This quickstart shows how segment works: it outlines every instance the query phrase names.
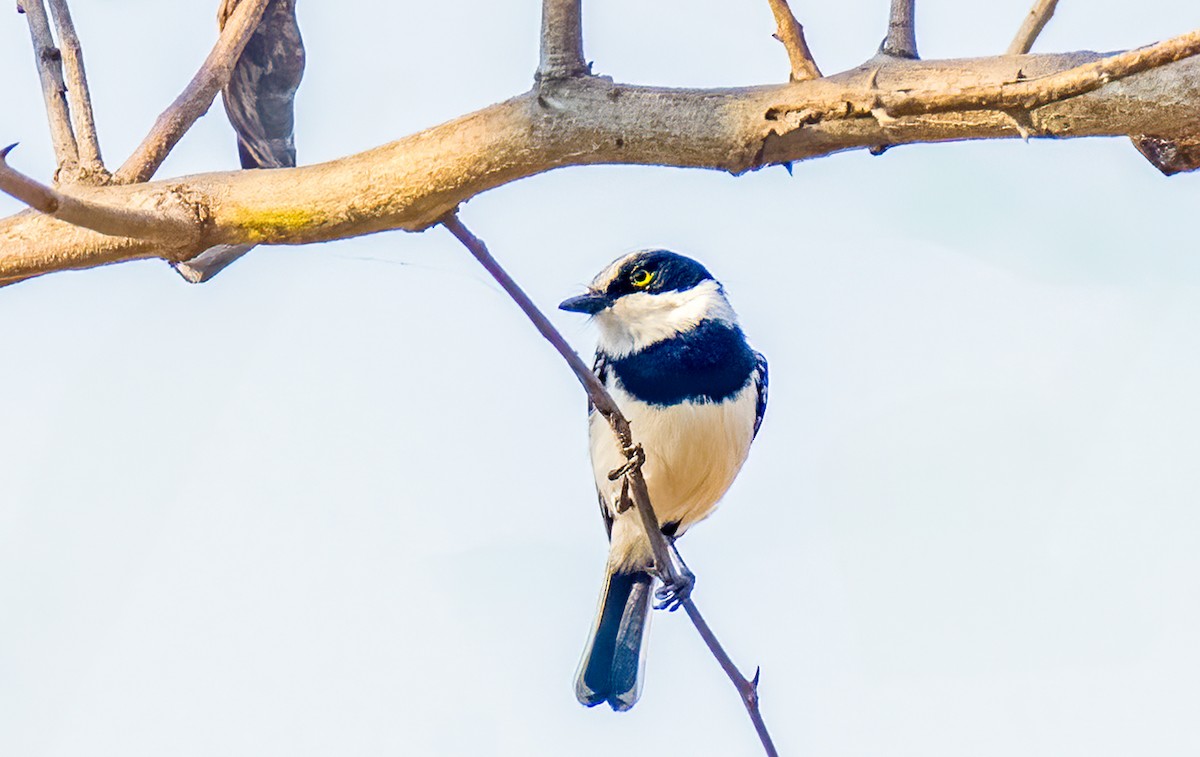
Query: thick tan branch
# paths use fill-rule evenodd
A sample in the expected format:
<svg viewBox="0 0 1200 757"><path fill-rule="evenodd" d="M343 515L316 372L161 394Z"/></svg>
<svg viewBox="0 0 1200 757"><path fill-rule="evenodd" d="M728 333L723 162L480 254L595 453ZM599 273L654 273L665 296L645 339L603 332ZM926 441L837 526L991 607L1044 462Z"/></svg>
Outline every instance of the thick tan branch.
<svg viewBox="0 0 1200 757"><path fill-rule="evenodd" d="M66 0L49 0L62 51L67 81L67 91L78 149L81 172L80 180L86 183L103 183L109 178L102 161L95 123L91 97L83 62L82 48Z"/></svg>
<svg viewBox="0 0 1200 757"><path fill-rule="evenodd" d="M1011 55L1019 55L1028 53L1036 40L1054 13L1058 0L1038 0L1034 6L1027 15L1021 27L1005 53Z"/></svg>
<svg viewBox="0 0 1200 757"><path fill-rule="evenodd" d="M113 177L119 183L144 182L152 176L173 148L199 117L205 114L220 91L228 82L237 60L261 19L269 0L243 0L232 13L221 32L217 42L199 70L185 89L157 119L149 134Z"/></svg>
<svg viewBox="0 0 1200 757"><path fill-rule="evenodd" d="M802 26L795 17L791 10L787 0L768 0L777 25L776 37L784 46L788 54L791 68L790 80L794 82L818 78L822 75L808 47Z"/></svg>
<svg viewBox="0 0 1200 757"><path fill-rule="evenodd" d="M840 74L788 85L712 90L686 90L622 85L594 76L543 83L542 88L381 147L324 164L291 169L215 173L146 184L89 189L89 199L111 206L155 207L174 198L186 198L202 221L199 241L182 239L168 248L141 240L105 236L25 214L0 221L0 280L152 256L182 261L215 244L304 244L394 229L420 230L435 223L462 202L489 189L554 168L605 163L697 167L740 173L767 165L792 162L875 145L1021 137L1012 116L969 97L961 110L946 110L946 92L956 97L971 87L1004 92L1023 78L1051 83L1109 65L1093 52L945 61L878 61ZM1152 69L1064 101L1043 105L1039 97L1023 115L1032 134L1058 137L1151 135L1166 138L1193 135L1200 118L1200 58ZM912 115L888 116L881 106L903 106L915 91L928 93ZM542 104L551 94L554 108Z"/></svg>
<svg viewBox="0 0 1200 757"><path fill-rule="evenodd" d="M79 158L77 143L72 129L62 65L62 54L55 44L43 0L21 0L19 7L27 17L49 123L51 140L54 148L59 172L65 172L66 177L73 174Z"/></svg>
<svg viewBox="0 0 1200 757"><path fill-rule="evenodd" d="M1079 67L1044 77L1028 78L1023 75L1016 80L947 91L916 90L881 99L880 105L891 117L977 109L1012 110L1031 111L1050 103L1063 101L1098 89L1111 82L1197 55L1200 51L1200 29L1150 46L1103 58Z"/></svg>

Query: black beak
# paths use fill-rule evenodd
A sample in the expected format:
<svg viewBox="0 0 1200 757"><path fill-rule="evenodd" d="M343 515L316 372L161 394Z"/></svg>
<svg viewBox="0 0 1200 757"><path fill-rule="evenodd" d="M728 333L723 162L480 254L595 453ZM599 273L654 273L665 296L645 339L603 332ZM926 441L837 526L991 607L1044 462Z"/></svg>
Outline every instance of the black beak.
<svg viewBox="0 0 1200 757"><path fill-rule="evenodd" d="M604 294L593 292L588 292L584 294L569 298L560 303L559 308L566 311L584 313L590 315L594 315L607 307L610 303L608 299Z"/></svg>

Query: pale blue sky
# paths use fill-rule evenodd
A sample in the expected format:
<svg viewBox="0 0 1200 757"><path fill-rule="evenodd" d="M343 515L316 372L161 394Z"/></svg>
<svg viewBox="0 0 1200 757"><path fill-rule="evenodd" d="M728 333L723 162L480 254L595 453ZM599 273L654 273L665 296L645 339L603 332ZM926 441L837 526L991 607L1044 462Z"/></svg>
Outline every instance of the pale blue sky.
<svg viewBox="0 0 1200 757"><path fill-rule="evenodd" d="M754 344L771 360L771 407L749 462L719 511L679 545L699 576L696 600L743 669L763 665L763 711L785 755L1114 756L1200 753L1200 650L1200 260L1194 232L1200 176L1162 177L1123 140L906 146L874 158L862 152L744 176L623 166L566 169L492 191L466 204L461 216L547 309L621 253L653 244L699 257L726 285ZM683 616L656 616L643 701L627 715L579 707L570 686L600 586L605 547L586 458L582 394L558 358L448 234L438 229L300 248L260 249L202 287L187 285L159 261L47 277L0 290L0 479L0 755L756 755L759 748L736 695ZM366 149L526 89L537 60L538 3L304 3L299 4L310 64L298 101L298 156L310 163ZM587 2L586 52L599 72L637 83L703 86L779 82L787 73L766 3ZM191 75L213 41L214 2L75 2L109 164L118 164ZM1193 2L1065 1L1036 49L1121 49L1200 26ZM0 142L20 141L13 163L45 178L52 160L23 18L0 14ZM1003 51L1030 2L920 2L919 47L927 58ZM883 34L886 0L794 3L822 69L832 73L869 57ZM161 177L235 167L234 139L218 105L183 141ZM575 314L550 313L581 352L590 353L594 334Z"/></svg>

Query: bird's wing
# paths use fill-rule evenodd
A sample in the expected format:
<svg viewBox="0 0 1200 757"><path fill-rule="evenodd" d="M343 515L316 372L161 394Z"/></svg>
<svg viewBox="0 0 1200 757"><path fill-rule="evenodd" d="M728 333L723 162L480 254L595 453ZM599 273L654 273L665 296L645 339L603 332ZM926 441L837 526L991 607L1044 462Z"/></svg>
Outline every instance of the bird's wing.
<svg viewBox="0 0 1200 757"><path fill-rule="evenodd" d="M593 367L593 372L599 380L601 384L607 386L607 381L610 363L608 358L603 354L597 351ZM589 418L595 409L589 396L588 405L588 412Z"/></svg>
<svg viewBox="0 0 1200 757"><path fill-rule="evenodd" d="M222 95L227 115L237 134L240 163L245 169L292 167L296 165L294 134L294 98L302 77L305 63L305 51L296 18L295 0L271 0L263 16L237 61ZM171 264L190 283L204 283L250 250L255 245L217 245L186 261ZM218 12L218 25L222 29L241 0L223 0Z"/></svg>
<svg viewBox="0 0 1200 757"><path fill-rule="evenodd" d="M754 427L754 435L756 436L765 415L768 397L768 365L764 356L756 351L756 367L752 377L756 387L757 395L756 415Z"/></svg>
<svg viewBox="0 0 1200 757"><path fill-rule="evenodd" d="M613 522L613 516L605 500L603 493L598 490L597 492L600 510L607 534L611 541L611 534Z"/></svg>
<svg viewBox="0 0 1200 757"><path fill-rule="evenodd" d="M295 14L295 0L272 0L235 66L229 82L222 92L226 112L237 133L241 163L244 168L269 168L290 167L296 164L293 130L294 120L294 99L304 71L305 52ZM236 0L225 0L218 18L221 26L237 4Z"/></svg>

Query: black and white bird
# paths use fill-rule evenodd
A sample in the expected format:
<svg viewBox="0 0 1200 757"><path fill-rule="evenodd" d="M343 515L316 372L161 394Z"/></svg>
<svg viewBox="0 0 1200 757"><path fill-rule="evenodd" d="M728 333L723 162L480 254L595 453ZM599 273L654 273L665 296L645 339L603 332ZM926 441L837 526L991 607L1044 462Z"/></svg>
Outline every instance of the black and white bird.
<svg viewBox="0 0 1200 757"><path fill-rule="evenodd" d="M635 438L646 454L642 470L657 519L671 542L712 512L741 469L764 416L767 397L767 362L749 346L722 287L701 263L665 249L626 254L599 274L584 294L565 300L559 308L592 315L600 330L594 369L630 423ZM589 707L606 702L616 711L628 710L639 699L651 600L653 556L635 509L621 509L621 481L609 481L609 472L622 466L627 459L604 418L594 411L590 415L590 453L601 510L610 540L605 582L594 625L577 674L575 689L578 700ZM688 591L689 587L668 587L668 592Z"/></svg>

